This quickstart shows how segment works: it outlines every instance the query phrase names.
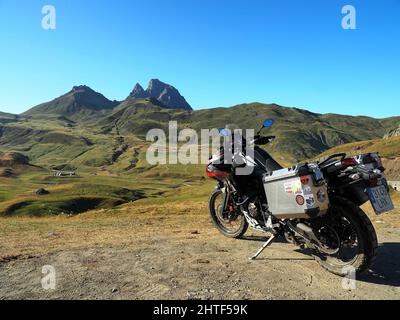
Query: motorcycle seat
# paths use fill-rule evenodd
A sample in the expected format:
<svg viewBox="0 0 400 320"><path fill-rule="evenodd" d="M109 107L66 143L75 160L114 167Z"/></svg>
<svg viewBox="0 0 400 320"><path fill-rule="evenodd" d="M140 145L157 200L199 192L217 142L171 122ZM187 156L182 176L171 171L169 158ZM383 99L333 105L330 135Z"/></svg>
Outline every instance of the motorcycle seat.
<svg viewBox="0 0 400 320"><path fill-rule="evenodd" d="M271 158L269 159L267 159L265 163L265 167L268 173L273 173L271 172L275 171L283 169L283 167L273 159Z"/></svg>
<svg viewBox="0 0 400 320"><path fill-rule="evenodd" d="M263 168L264 167L268 174L270 174L274 171L275 171L279 170L284 168L283 167L271 157L268 153L263 150L259 148L255 149L255 158L258 163L262 164Z"/></svg>

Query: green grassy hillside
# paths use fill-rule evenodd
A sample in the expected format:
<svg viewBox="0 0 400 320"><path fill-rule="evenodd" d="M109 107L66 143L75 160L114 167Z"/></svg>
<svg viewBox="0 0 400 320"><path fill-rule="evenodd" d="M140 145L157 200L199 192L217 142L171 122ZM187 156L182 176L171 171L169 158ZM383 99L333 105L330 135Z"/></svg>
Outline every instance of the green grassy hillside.
<svg viewBox="0 0 400 320"><path fill-rule="evenodd" d="M240 105L230 108L219 108L189 112L163 109L145 100L131 100L123 103L114 109L112 113L99 120L98 125L106 131L111 131L116 125L122 134L133 134L144 137L148 130L154 128L166 129L169 121L177 121L179 128L192 128L199 132L202 129L209 129L223 127L227 124L234 123L245 129L258 129L263 120L270 118L275 119L275 125L267 132L276 135L277 139L271 150L286 157L288 161L297 161L314 156L319 153L334 146L355 141L380 138L398 122L400 122L400 117L380 120L367 117L356 117L330 114L322 115L295 108L288 108L276 105L269 105L256 103Z"/></svg>
<svg viewBox="0 0 400 320"><path fill-rule="evenodd" d="M155 128L168 129L168 121L177 121L179 129L191 128L196 130L218 128L234 122L244 129L258 129L263 120L270 118L275 120L274 126L264 133L277 136L277 140L267 148L277 160L285 166L314 157L324 151L339 145L336 149L327 152L335 152L344 148L375 151L377 145L386 157L398 156L395 151L398 140L377 140L400 122L400 118L378 119L337 115L332 114L322 115L295 108L256 103L239 105L234 107L192 111L168 109L161 107L156 101L149 99L128 99L115 107L104 108L82 104L56 105L45 105L31 111L21 117L11 117L12 121L0 122L0 152L17 152L28 157L30 164L17 167L3 165L0 169L0 215L75 214L86 210L111 207L141 198L160 201L167 196L195 197L196 190L212 188L212 182L205 179L204 165L150 165L146 160L146 151L149 145L144 138L148 130ZM75 177L53 177L61 168L75 172ZM37 195L33 192L41 187L50 192L44 195ZM77 97L75 93L63 98L64 102ZM357 141L371 139L365 143Z"/></svg>
<svg viewBox="0 0 400 320"><path fill-rule="evenodd" d="M336 153L342 153L342 152L350 154L369 153L378 152L384 158L391 158L400 157L400 137L394 137L386 139L377 139L364 141L360 141L342 145L337 146L323 152L319 157L325 157L331 154Z"/></svg>
<svg viewBox="0 0 400 320"><path fill-rule="evenodd" d="M13 114L3 112L0 111L0 118L15 118L18 116Z"/></svg>

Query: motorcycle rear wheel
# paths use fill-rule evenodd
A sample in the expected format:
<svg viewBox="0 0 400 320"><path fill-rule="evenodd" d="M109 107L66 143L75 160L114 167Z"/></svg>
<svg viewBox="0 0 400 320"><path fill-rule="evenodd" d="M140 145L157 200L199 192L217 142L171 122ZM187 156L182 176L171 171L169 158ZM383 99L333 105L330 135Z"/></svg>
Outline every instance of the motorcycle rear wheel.
<svg viewBox="0 0 400 320"><path fill-rule="evenodd" d="M333 255L324 254L319 252L315 257L322 267L332 273L342 276L346 276L353 272L360 274L370 269L376 257L378 245L377 237L374 227L366 214L357 206L350 201L344 198L335 197L331 202L330 216L329 219L341 220L342 228L337 228L340 229L342 234L347 232L348 243L341 242L341 250L346 247L350 247L351 242L356 242L357 246L354 250L354 257L345 259L346 254L340 253ZM349 229L352 234L349 236ZM341 238L342 242L345 239Z"/></svg>
<svg viewBox="0 0 400 320"><path fill-rule="evenodd" d="M213 223L218 230L225 236L231 238L240 238L244 235L248 228L248 224L243 214L239 212L232 212L232 207L230 212L227 211L223 213L220 210L222 206L224 199L225 194L220 189L216 189L211 195L209 201L209 212ZM229 199L229 203L232 203L232 199ZM225 216L220 216L222 214Z"/></svg>

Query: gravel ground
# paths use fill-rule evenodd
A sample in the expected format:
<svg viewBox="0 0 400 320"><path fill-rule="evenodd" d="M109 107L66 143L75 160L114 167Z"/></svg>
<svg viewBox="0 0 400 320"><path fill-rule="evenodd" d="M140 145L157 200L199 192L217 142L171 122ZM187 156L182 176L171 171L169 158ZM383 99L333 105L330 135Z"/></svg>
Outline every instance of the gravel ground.
<svg viewBox="0 0 400 320"><path fill-rule="evenodd" d="M400 245L397 229L379 228L380 249L377 261L370 273L358 279L355 290L347 290L342 287L342 278L331 274L323 269L310 257L298 251L293 245L277 241L255 261L249 261L248 257L258 249L266 238L252 233L242 240L226 239L216 231L204 228L189 232L185 231L169 239L167 231L144 241L129 244L93 245L79 248L59 250L46 254L23 255L3 258L0 263L0 299L252 299L400 299ZM41 284L43 265L52 265L56 272L56 286L54 290L44 290Z"/></svg>

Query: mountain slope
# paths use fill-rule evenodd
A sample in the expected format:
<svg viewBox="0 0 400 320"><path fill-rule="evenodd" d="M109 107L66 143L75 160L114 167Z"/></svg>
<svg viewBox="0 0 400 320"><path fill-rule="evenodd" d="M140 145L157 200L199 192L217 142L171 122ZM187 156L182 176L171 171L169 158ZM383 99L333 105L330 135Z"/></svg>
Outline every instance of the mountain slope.
<svg viewBox="0 0 400 320"><path fill-rule="evenodd" d="M394 129L390 130L389 132L385 134L383 138L386 139L393 137L397 137L400 136L400 125Z"/></svg>
<svg viewBox="0 0 400 320"><path fill-rule="evenodd" d="M119 103L115 101L111 101L98 92L96 92L87 86L75 86L67 93L49 102L44 103L32 108L24 113L23 116L40 117L52 115L62 116L72 120L82 120L87 119L95 115L99 115L114 108Z"/></svg>
<svg viewBox="0 0 400 320"><path fill-rule="evenodd" d="M8 151L19 151L28 150L33 159L43 156L46 152L41 135L52 138L45 141L50 145L61 153L77 149L79 153L94 148L81 139L82 134L88 137L98 134L104 135L101 140L103 144L96 152L96 161L87 160L91 163L96 164L107 162L101 154L105 152L104 146L114 145L113 135L134 136L144 139L148 131L155 128L163 129L168 135L168 121L178 121L178 129L191 128L200 133L201 129L223 128L226 124L235 123L243 129L251 129L258 130L261 123L269 117L275 120L274 126L265 133L277 135L276 141L268 148L274 153L280 155L282 163L291 163L310 158L332 147L352 142L380 138L400 123L400 117L378 119L362 116L349 116L333 114L319 114L296 108L285 107L274 104L251 103L238 105L228 108L218 108L193 111L176 89L154 78L145 91L140 84L136 85L128 98L119 104L115 101L111 101L86 86L77 86L65 95L31 109L24 113L24 118L0 122L0 147ZM174 101L174 107L165 107L174 99L174 94L183 99L181 106ZM106 159L110 158L107 151ZM75 126L78 130L72 130ZM108 141L104 145L104 139Z"/></svg>
<svg viewBox="0 0 400 320"><path fill-rule="evenodd" d="M152 99L140 99L130 97L118 106L111 112L100 119L94 126L100 127L104 132L110 131L117 127L121 134L135 134L144 137L148 131L155 128L159 128L164 130L168 130L168 121L180 121L185 119L191 114L187 111L176 109L166 109L158 100Z"/></svg>
<svg viewBox="0 0 400 320"><path fill-rule="evenodd" d="M18 120L19 116L17 115L12 114L3 112L0 111L0 123L6 123L13 122L17 120Z"/></svg>
<svg viewBox="0 0 400 320"><path fill-rule="evenodd" d="M178 128L192 128L198 132L202 129L209 129L223 127L227 124L235 123L243 129L258 129L263 120L270 118L275 120L274 126L266 132L277 135L277 139L271 147L273 151L288 157L287 161L297 161L311 157L331 147L355 141L380 138L391 126L396 119L382 120L365 117L357 117L329 114L323 115L295 108L288 108L273 104L269 105L260 103L244 104L228 108L218 108L192 111L170 110L155 105L154 101L131 98L122 103L109 114L103 117L98 123L102 128L111 130L116 124L122 134L134 134L144 137L149 129L158 128L167 130L169 121L178 121ZM400 121L400 117L396 120Z"/></svg>
<svg viewBox="0 0 400 320"><path fill-rule="evenodd" d="M15 118L19 116L9 113L1 112L0 110L0 118Z"/></svg>
<svg viewBox="0 0 400 320"><path fill-rule="evenodd" d="M192 124L197 128L220 127L227 123L236 123L242 128L253 128L257 130L264 119L271 118L275 120L274 126L265 132L276 135L277 139L270 148L280 153L290 156L294 161L304 159L337 145L362 140L380 138L395 119L390 119L389 124L384 120L379 120L366 117L358 117L328 114L323 115L296 108L289 108L280 106L275 104L269 105L257 103L239 105L228 109L219 109L195 111L190 119ZM400 116L396 121L400 121Z"/></svg>

